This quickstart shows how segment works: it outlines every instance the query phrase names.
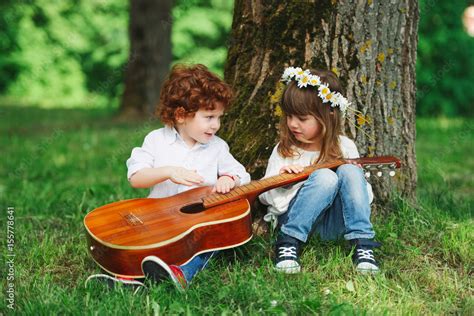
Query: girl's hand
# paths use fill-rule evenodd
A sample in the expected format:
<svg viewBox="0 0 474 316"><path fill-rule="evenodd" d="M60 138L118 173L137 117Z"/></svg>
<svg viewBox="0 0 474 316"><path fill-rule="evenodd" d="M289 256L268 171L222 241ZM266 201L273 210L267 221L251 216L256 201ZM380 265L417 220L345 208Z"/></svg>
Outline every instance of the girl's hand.
<svg viewBox="0 0 474 316"><path fill-rule="evenodd" d="M217 181L212 191L214 194L214 192L223 193L227 193L229 192L235 187L236 183L231 177L227 176L221 176Z"/></svg>
<svg viewBox="0 0 474 316"><path fill-rule="evenodd" d="M204 181L204 178L197 174L196 170L192 170L186 169L182 167L170 167L170 174L169 179L173 182L177 184L180 184L190 186L200 184Z"/></svg>
<svg viewBox="0 0 474 316"><path fill-rule="evenodd" d="M300 165L288 165L290 166L285 166L281 168L279 173L281 174L286 173L299 173L303 171L304 169L304 167Z"/></svg>

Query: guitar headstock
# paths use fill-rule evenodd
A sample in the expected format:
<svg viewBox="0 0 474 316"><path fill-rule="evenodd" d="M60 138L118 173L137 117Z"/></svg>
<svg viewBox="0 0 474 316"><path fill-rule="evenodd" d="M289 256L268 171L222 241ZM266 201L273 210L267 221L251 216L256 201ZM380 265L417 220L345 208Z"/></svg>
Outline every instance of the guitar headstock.
<svg viewBox="0 0 474 316"><path fill-rule="evenodd" d="M346 161L356 163L362 166L365 171L365 175L368 179L373 173L379 177L383 176L384 173L388 173L389 176L393 177L395 174L395 169L401 168L401 162L398 158L391 156L381 156L377 157L368 157L353 159L346 159Z"/></svg>

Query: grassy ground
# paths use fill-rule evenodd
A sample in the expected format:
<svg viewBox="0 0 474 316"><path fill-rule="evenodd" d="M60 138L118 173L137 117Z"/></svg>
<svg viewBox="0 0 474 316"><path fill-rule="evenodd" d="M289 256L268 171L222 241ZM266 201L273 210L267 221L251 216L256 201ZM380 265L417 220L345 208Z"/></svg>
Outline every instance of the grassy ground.
<svg viewBox="0 0 474 316"><path fill-rule="evenodd" d="M2 152L0 195L2 209L1 236L4 241L7 230L7 206L14 207L14 226L15 312L25 314L144 314L161 313L184 314L285 314L329 313L334 314L439 314L456 313L470 315L474 314L472 275L474 258L473 244L474 238L472 214L474 157L473 148L474 121L465 119L418 119L417 150L419 173L419 204L416 208L400 200L394 201L394 210L387 216L374 218L378 238L384 245L379 254L383 272L374 277L357 275L353 270L349 256L342 245L312 241L303 254L304 273L294 276L279 275L272 270L269 239L256 238L247 245L216 260L209 269L199 274L186 294L178 294L170 284L163 284L135 295L127 289L109 290L101 285L83 286L87 275L100 272L87 254L82 219L89 210L109 202L146 195L148 191L132 189L126 181L125 161L132 147L140 144L145 134L158 124L152 121L145 124L113 122L104 111L59 110L1 107L0 112L0 137ZM9 266L5 262L1 268L5 297ZM2 299L0 306L2 313L9 312L6 299ZM3 242L1 258L9 259L7 249Z"/></svg>

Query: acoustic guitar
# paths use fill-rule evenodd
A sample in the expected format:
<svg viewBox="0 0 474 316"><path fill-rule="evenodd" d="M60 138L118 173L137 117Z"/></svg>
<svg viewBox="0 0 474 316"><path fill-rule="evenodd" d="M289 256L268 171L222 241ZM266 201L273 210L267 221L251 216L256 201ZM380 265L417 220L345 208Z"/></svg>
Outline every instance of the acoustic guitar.
<svg viewBox="0 0 474 316"><path fill-rule="evenodd" d="M142 198L120 201L102 206L88 213L84 219L89 251L95 262L105 271L116 276L131 278L144 278L140 263L147 256L156 255L168 264L184 264L200 253L236 247L246 243L252 238L251 219L251 206L257 196L268 190L305 180L313 171L323 168L336 168L340 165L353 161L361 165L371 174L374 170L380 177L383 170L390 170L390 175L394 175L394 169L400 167L400 160L392 156L377 157L342 160L306 167L303 172L296 174L283 174L254 181L237 187L226 194L212 193L212 187L200 187L166 198Z"/></svg>

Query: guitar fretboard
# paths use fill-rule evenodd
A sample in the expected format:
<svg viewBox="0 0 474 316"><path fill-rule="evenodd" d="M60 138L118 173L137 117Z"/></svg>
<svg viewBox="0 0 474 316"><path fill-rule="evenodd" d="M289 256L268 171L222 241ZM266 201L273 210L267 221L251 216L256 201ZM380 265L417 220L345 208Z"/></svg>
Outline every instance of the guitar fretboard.
<svg viewBox="0 0 474 316"><path fill-rule="evenodd" d="M363 166L374 166L381 169L387 166L394 169L400 167L400 161L398 158L391 156L382 156L378 157L369 157L354 159L342 159L310 166L304 168L303 172L296 174L285 173L262 179L252 181L248 184L239 186L235 188L230 192L225 194L215 193L203 198L203 207L208 208L251 196L249 195L256 196L266 191L279 187L302 181L307 179L311 173L318 169L328 168L331 169L350 162L355 162Z"/></svg>
<svg viewBox="0 0 474 316"><path fill-rule="evenodd" d="M274 188L284 186L296 182L302 181L308 178L311 173L318 169L325 168L334 168L342 164L347 163L343 160L339 160L328 163L320 164L313 166L309 166L304 169L303 172L296 174L288 174L290 173L281 174L266 178L252 181L248 184L239 186L235 188L230 192L225 194L215 193L210 195L203 199L203 204L205 208L211 207L230 202L239 199L247 197L249 195L257 195Z"/></svg>

